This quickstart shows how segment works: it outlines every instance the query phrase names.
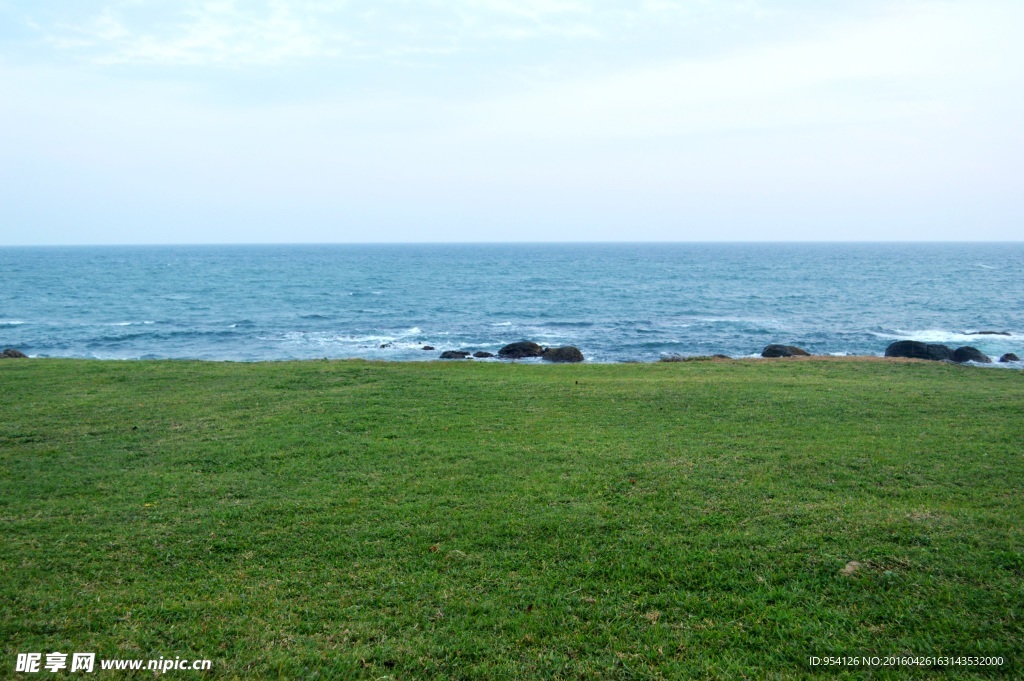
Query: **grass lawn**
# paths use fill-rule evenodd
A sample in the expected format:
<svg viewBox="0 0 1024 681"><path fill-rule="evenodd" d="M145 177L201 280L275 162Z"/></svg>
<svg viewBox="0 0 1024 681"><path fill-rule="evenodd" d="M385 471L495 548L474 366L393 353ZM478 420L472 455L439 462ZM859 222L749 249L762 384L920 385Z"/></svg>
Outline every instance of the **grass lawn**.
<svg viewBox="0 0 1024 681"><path fill-rule="evenodd" d="M325 361L244 364L159 361L2 360L0 364L0 678L14 677L18 652L96 652L98 658L208 658L221 678L616 679L864 677L858 669L811 670L810 655L1004 656L1002 667L876 670L874 678L1021 677L1024 673L1024 372L921 362L780 360L553 366L460 362L392 363ZM196 671L169 671L165 678L201 678ZM131 672L99 671L97 677L130 678ZM59 678L46 671L22 678Z"/></svg>

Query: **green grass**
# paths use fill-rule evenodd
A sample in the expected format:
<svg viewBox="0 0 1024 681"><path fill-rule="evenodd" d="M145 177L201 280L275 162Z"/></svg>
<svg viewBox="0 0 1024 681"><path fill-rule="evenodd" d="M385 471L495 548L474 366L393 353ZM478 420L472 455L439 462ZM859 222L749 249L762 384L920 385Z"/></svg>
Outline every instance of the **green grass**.
<svg viewBox="0 0 1024 681"><path fill-rule="evenodd" d="M215 676L228 678L575 679L784 678L844 676L809 669L809 655L1003 655L1003 668L949 670L941 676L1021 676L1024 663L1024 373L930 363L763 361L557 366L484 363L291 362L262 364L8 360L0 362L0 677L14 676L15 652L95 651L99 658L212 658ZM935 677L935 669L876 671L874 678ZM841 574L849 560L862 565L851 577Z"/></svg>

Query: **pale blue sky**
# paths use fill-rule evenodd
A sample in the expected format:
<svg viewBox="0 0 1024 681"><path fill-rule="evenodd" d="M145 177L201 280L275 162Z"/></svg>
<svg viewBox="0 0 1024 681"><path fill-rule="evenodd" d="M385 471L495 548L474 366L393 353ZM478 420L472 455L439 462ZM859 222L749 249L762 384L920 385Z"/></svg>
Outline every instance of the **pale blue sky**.
<svg viewBox="0 0 1024 681"><path fill-rule="evenodd" d="M909 0L841 2L784 0L587 2L572 0L350 0L0 1L0 244L436 241L1019 240L1024 231L1024 2L1017 0Z"/></svg>

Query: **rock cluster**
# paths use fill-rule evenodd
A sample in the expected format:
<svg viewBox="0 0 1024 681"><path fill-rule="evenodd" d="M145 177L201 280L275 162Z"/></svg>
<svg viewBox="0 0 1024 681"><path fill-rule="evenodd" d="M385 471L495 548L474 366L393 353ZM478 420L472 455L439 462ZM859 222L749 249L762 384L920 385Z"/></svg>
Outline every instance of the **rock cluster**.
<svg viewBox="0 0 1024 681"><path fill-rule="evenodd" d="M521 341L506 345L498 351L498 356L507 359L518 359L534 357L539 357L543 354L544 348L538 344L528 341Z"/></svg>
<svg viewBox="0 0 1024 681"><path fill-rule="evenodd" d="M915 341L907 340L903 341L897 341L889 345L885 352L885 357L897 357L962 363L971 361L981 363L991 363L991 359L976 348L968 346L952 349L945 345L939 344L932 344Z"/></svg>
<svg viewBox="0 0 1024 681"><path fill-rule="evenodd" d="M581 351L577 348L573 346L564 346L553 348L545 348L540 357L545 361L556 362L572 363L584 361L584 357Z"/></svg>
<svg viewBox="0 0 1024 681"><path fill-rule="evenodd" d="M521 341L504 346L499 350L497 357L503 359L517 359L537 357L549 362L571 363L584 361L584 356L578 348L571 346L548 348L529 341ZM466 359L470 357L471 352L463 350L449 350L441 353L440 359ZM472 357L479 358L489 358L496 357L493 353L482 351L472 352Z"/></svg>
<svg viewBox="0 0 1024 681"><path fill-rule="evenodd" d="M6 348L0 354L0 358L27 358L27 355L20 351L16 349L10 348Z"/></svg>
<svg viewBox="0 0 1024 681"><path fill-rule="evenodd" d="M528 341L521 341L506 345L498 351L498 357L505 359L517 359L539 357L546 361L564 363L572 363L585 361L581 351L576 346L566 346L551 348L543 347L536 343Z"/></svg>
<svg viewBox="0 0 1024 681"><path fill-rule="evenodd" d="M974 347L968 346L963 346L953 351L954 361L960 363L971 361L982 363L991 363L991 359L986 355Z"/></svg>
<svg viewBox="0 0 1024 681"><path fill-rule="evenodd" d="M767 358L774 358L800 356L810 356L810 353L796 346L776 344L770 344L763 349L761 356Z"/></svg>

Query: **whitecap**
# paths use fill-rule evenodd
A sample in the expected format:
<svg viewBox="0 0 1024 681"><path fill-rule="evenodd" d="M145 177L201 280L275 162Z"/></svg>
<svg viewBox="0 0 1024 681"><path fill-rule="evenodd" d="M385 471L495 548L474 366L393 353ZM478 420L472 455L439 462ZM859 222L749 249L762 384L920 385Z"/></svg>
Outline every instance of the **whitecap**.
<svg viewBox="0 0 1024 681"><path fill-rule="evenodd" d="M776 318L758 318L736 317L694 317L689 320L700 323L713 324L757 324L769 327L783 327L783 322Z"/></svg>
<svg viewBox="0 0 1024 681"><path fill-rule="evenodd" d="M376 344L392 344L401 339L422 334L420 327L412 327L393 335L378 334L356 335L326 332L288 331L275 338L258 338L262 340L275 340L316 345L361 344L369 343Z"/></svg>
<svg viewBox="0 0 1024 681"><path fill-rule="evenodd" d="M7 326L14 326L26 324L26 322L22 320L0 320L0 325Z"/></svg>
<svg viewBox="0 0 1024 681"><path fill-rule="evenodd" d="M990 340L995 341L1020 339L1015 333L1009 336L997 335L973 334L941 329L932 329L910 330L895 329L890 331L874 332L869 332L876 337L898 340L914 340L927 343L962 343L966 344L977 343L983 340Z"/></svg>

